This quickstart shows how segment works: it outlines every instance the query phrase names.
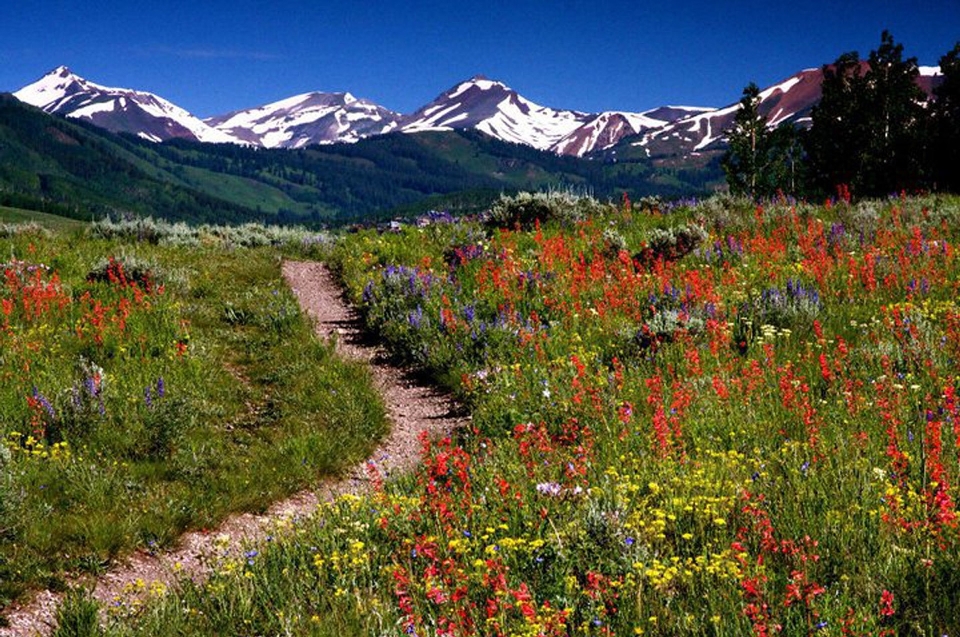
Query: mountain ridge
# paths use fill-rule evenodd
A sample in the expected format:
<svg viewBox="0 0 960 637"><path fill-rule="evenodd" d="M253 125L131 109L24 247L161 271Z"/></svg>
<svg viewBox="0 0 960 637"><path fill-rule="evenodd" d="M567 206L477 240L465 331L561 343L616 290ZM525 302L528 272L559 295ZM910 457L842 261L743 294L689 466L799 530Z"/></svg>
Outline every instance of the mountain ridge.
<svg viewBox="0 0 960 637"><path fill-rule="evenodd" d="M723 148L725 132L732 124L739 102L722 107L663 106L641 112L611 111L593 113L543 106L527 99L504 83L479 74L457 84L411 114L401 114L347 92L334 93L315 91L292 96L267 104L200 119L163 98L148 92L102 86L78 76L62 65L14 93L17 98L51 113L88 121L114 132L127 132L155 142L177 139L256 146L266 148L303 148L315 144L350 143L391 132L418 133L429 131L477 130L504 142L517 143L560 155L582 157L617 148L625 139L651 157L682 157ZM808 126L810 113L821 97L822 69L805 69L761 91L759 109L772 127L785 122ZM938 79L939 67L921 67L918 82L929 96Z"/></svg>
<svg viewBox="0 0 960 637"><path fill-rule="evenodd" d="M86 120L51 115L8 94L0 92L0 205L37 209L82 219L105 216L147 215L194 222L237 223L252 220L291 223L333 224L394 214L413 214L432 209L447 209L461 213L478 212L491 204L500 194L560 187L588 190L598 197L617 199L626 191L633 200L647 195L680 196L703 194L715 187L721 178L718 165L703 171L658 171L646 157L620 162L597 161L552 153L498 140L476 130L422 132L418 134L391 133L363 138L352 144L313 145L307 148L273 149L237 144L209 144L178 138L158 145L132 133L112 133Z"/></svg>
<svg viewBox="0 0 960 637"><path fill-rule="evenodd" d="M722 148L726 130L732 127L740 102L735 102L727 106L678 119L632 143L633 147L642 147L650 157L674 156L684 157L698 152L717 151ZM811 68L802 70L783 80L760 91L759 113L767 118L767 126L771 129L785 122L804 127L810 125L813 107L818 103L822 95L823 68ZM941 76L939 67L921 67L916 83L930 97ZM867 71L867 62L862 62L863 73Z"/></svg>
<svg viewBox="0 0 960 637"><path fill-rule="evenodd" d="M231 136L268 148L299 148L315 143L354 142L363 137L387 133L396 128L400 115L370 101L356 98L349 92L328 93L313 91L256 107L205 118L204 123Z"/></svg>
<svg viewBox="0 0 960 637"><path fill-rule="evenodd" d="M60 114L79 119L84 119L113 132L132 133L151 141L164 141L169 139L182 138L211 143L242 143L207 125L184 109L153 93L131 89L108 87L90 81L75 74L67 66L59 66L36 81L14 92L14 96L21 101L38 107L50 114Z"/></svg>
<svg viewBox="0 0 960 637"><path fill-rule="evenodd" d="M267 104L200 119L162 97L143 91L103 86L75 74L67 66L60 66L14 93L18 99L53 114L87 120L110 131L132 133L151 141L190 139L203 142L248 144L270 148L299 148L314 144L349 142L397 130L412 133L434 130L462 130L475 128L498 139L564 155L582 156L614 145L623 138L660 127L677 118L708 109L704 107L661 106L644 112L610 111L592 113L541 106L523 97L504 83L479 74L456 85L413 113L404 115L346 92L336 93L317 91L292 96Z"/></svg>

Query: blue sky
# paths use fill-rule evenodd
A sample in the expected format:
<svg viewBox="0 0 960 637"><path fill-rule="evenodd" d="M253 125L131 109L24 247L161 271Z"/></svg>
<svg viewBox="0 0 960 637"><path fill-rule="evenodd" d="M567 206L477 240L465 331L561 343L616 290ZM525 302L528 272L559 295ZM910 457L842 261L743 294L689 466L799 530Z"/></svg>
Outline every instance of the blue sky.
<svg viewBox="0 0 960 637"><path fill-rule="evenodd" d="M700 1L472 0L387 2L231 0L143 2L5 0L0 11L0 91L14 91L62 63L93 82L155 92L202 117L266 103L308 91L348 91L400 112L411 112L462 80L479 73L505 82L524 96L543 105L587 111L616 110L640 111L666 104L721 106L738 101L743 86L753 80L763 87L777 82L801 69L819 66L850 50L865 56L878 45L885 27L923 65L932 65L960 39L960 0L854 2Z"/></svg>

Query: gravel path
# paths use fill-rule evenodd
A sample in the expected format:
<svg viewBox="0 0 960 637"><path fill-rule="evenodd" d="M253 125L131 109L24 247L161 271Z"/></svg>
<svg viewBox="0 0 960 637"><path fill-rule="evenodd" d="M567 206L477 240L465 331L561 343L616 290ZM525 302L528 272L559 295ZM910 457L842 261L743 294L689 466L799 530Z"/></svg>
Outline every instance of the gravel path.
<svg viewBox="0 0 960 637"><path fill-rule="evenodd" d="M369 364L377 388L383 396L391 423L391 431L368 460L352 468L343 478L322 483L317 489L301 492L274 505L263 515L245 514L229 517L218 529L184 534L174 550L158 553L138 551L96 580L93 595L104 604L132 603L158 582L169 587L184 574L201 581L225 545L239 551L241 545L261 541L286 522L312 515L320 502L344 493L361 491L368 487L369 464L375 466L382 476L411 471L420 461L419 437L423 431L433 438L449 433L466 422L448 397L421 383L412 375L388 363L384 351L363 334L356 314L345 301L329 270L320 263L287 261L283 265L283 275L302 307L315 322L317 336L334 341L338 355ZM26 603L7 612L8 627L0 628L0 637L50 635L54 628L54 616L62 595L43 590Z"/></svg>

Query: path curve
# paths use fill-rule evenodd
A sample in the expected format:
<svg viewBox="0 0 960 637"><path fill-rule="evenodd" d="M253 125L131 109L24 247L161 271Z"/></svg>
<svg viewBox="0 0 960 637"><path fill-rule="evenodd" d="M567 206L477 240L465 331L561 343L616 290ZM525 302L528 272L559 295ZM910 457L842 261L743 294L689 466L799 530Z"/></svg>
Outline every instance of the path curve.
<svg viewBox="0 0 960 637"><path fill-rule="evenodd" d="M371 464L384 477L413 470L420 461L420 436L440 437L463 425L466 421L449 397L417 380L415 376L390 364L383 349L365 337L355 310L347 303L330 270L323 263L284 261L282 268L283 275L304 311L313 319L317 335L322 339L334 342L338 356L368 364L376 387L383 397L392 429L368 460L353 467L340 479L326 481L313 490L303 491L274 504L264 515L242 514L229 517L217 529L183 534L174 550L158 553L140 550L115 565L95 582L93 596L106 605L122 600L128 602L155 583L169 586L185 575L202 581L225 544L239 551L240 546L263 541L281 523L310 516L315 512L319 503L345 493L362 491L368 487ZM9 610L6 616L9 626L0 629L0 637L22 637L51 634L54 630L56 609L63 595L46 590L36 594L32 600Z"/></svg>

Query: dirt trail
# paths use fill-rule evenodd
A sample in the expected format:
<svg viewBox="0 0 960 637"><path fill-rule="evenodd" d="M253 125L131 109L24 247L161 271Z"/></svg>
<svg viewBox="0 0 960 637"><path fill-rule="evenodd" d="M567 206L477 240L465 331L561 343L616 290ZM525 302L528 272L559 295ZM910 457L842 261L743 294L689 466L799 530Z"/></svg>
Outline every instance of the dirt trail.
<svg viewBox="0 0 960 637"><path fill-rule="evenodd" d="M282 523L310 516L321 502L341 494L365 489L369 485L367 465L372 464L384 476L412 470L419 463L419 437L423 431L432 437L448 433L465 422L456 412L448 397L420 383L412 376L388 363L382 349L365 339L355 312L345 301L329 270L320 263L287 261L283 265L283 275L302 307L315 322L317 335L324 340L334 339L338 355L369 364L377 388L383 396L392 426L390 433L368 460L355 466L341 479L327 481L314 490L303 491L275 504L263 515L243 514L228 518L218 529L184 534L174 550L158 553L139 551L114 566L95 582L94 596L103 603L130 602L157 583L169 586L185 574L199 581L208 573L212 561L228 545L237 551L241 544L262 541ZM53 632L55 612L62 595L42 590L32 600L7 612L8 627L0 628L0 637L47 635Z"/></svg>

